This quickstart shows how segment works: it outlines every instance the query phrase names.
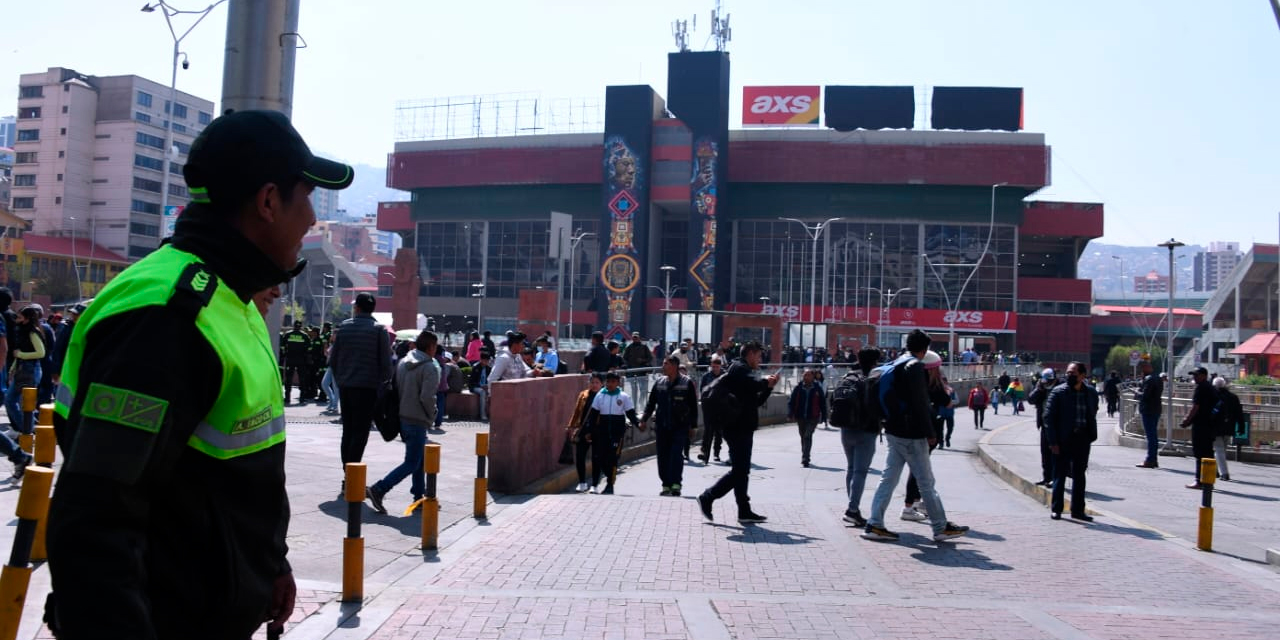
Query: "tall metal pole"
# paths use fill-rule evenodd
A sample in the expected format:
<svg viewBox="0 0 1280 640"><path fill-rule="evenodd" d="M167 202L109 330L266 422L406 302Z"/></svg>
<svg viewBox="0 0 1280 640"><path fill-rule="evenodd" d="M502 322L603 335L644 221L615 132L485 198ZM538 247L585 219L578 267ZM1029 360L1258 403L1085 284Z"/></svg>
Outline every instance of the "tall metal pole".
<svg viewBox="0 0 1280 640"><path fill-rule="evenodd" d="M557 276L556 303L554 327L557 343L561 336L560 330L562 326L561 312L563 296L564 270L564 265L565 259L563 253L565 241L565 234L569 232L568 227L559 227L559 232L556 240L557 244L556 250Z"/></svg>
<svg viewBox="0 0 1280 640"><path fill-rule="evenodd" d="M1173 406L1174 384L1174 329L1172 320L1174 299L1174 250L1186 244L1172 239L1156 246L1168 248L1169 258L1169 269L1168 302L1166 317L1167 333L1166 360L1166 373L1168 377L1168 383L1166 387L1166 407L1165 411L1166 427L1166 439L1165 450L1171 453L1174 451L1173 444Z"/></svg>

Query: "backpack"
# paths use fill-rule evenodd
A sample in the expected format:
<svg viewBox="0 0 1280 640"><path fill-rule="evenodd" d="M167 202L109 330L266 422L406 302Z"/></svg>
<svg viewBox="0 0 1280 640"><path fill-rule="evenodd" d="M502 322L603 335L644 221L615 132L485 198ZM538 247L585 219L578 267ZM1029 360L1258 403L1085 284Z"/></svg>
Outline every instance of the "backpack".
<svg viewBox="0 0 1280 640"><path fill-rule="evenodd" d="M735 420L743 406L731 392L728 385L723 381L728 377L727 372L714 379L703 391L701 399L704 416L709 417L713 416L724 423Z"/></svg>
<svg viewBox="0 0 1280 640"><path fill-rule="evenodd" d="M1218 394L1218 400L1215 404L1211 416L1215 436L1234 436L1236 432L1236 425L1241 408L1238 398L1233 394L1224 390Z"/></svg>
<svg viewBox="0 0 1280 640"><path fill-rule="evenodd" d="M399 407L400 403L400 397L395 378L394 372L390 379L381 383L378 389L373 412L373 421L384 441L390 442L400 435L401 420Z"/></svg>
<svg viewBox="0 0 1280 640"><path fill-rule="evenodd" d="M878 430L879 424L868 417L866 405L867 395L867 377L861 370L855 370L845 375L836 385L831 394L831 408L829 414L829 424L841 428L857 428L867 430Z"/></svg>
<svg viewBox="0 0 1280 640"><path fill-rule="evenodd" d="M445 364L444 373L449 393L460 393L464 386L464 377L459 366L451 362Z"/></svg>
<svg viewBox="0 0 1280 640"><path fill-rule="evenodd" d="M901 366L907 363L911 357L905 355L889 363L874 368L866 378L864 404L869 419L878 426L882 422L900 420L905 414L905 405L894 389L894 379Z"/></svg>
<svg viewBox="0 0 1280 640"><path fill-rule="evenodd" d="M555 375L565 375L569 373L568 367L564 360L559 360L556 368Z"/></svg>

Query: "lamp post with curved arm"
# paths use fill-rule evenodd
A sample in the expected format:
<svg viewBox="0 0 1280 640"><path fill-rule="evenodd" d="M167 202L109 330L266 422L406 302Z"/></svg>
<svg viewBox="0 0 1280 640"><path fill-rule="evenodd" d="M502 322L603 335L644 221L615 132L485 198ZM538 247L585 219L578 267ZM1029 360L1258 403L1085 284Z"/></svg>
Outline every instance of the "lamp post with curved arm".
<svg viewBox="0 0 1280 640"><path fill-rule="evenodd" d="M831 223L842 220L842 216L830 218L820 223L808 224L797 218L780 217L779 220L794 222L800 224L810 236L812 241L810 281L811 279L810 312L809 322L814 324L817 304L816 295L816 288L817 268L816 264L817 244L823 232ZM826 294L824 279L824 299ZM826 262L824 258L824 267Z"/></svg>

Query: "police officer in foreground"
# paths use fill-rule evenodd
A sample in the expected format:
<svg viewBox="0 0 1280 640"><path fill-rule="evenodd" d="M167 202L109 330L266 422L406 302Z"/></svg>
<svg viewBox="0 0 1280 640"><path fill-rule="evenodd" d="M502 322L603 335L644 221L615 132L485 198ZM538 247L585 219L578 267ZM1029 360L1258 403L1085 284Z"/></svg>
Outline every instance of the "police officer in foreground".
<svg viewBox="0 0 1280 640"><path fill-rule="evenodd" d="M300 241L316 220L308 196L314 188L342 189L350 185L354 171L346 165L314 157L283 113L243 110L214 120L194 142L183 172L193 200L178 221L172 241L127 269L106 286L74 327L56 400L58 437L65 459L52 502L48 530L49 561L53 590L46 617L58 638L130 638L247 639L264 623L279 631L293 610L295 591L285 540L290 513L285 486L285 423L279 370L272 354L273 340L251 296L297 275ZM166 358L150 357L157 345L165 345Z"/></svg>
<svg viewBox="0 0 1280 640"><path fill-rule="evenodd" d="M684 463L684 451L697 428L698 398L695 385L689 377L680 373L679 359L674 356L667 356L662 367L664 376L655 385L648 397L639 428L644 430L650 420L656 416L655 436L659 477L662 483L661 496L681 496Z"/></svg>

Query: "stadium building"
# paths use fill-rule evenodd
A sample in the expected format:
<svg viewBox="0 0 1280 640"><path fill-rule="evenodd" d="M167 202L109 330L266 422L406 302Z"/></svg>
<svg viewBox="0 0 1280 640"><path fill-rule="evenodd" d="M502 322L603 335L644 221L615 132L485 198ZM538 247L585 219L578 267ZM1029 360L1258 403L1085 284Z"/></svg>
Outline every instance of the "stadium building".
<svg viewBox="0 0 1280 640"><path fill-rule="evenodd" d="M729 54L717 51L670 53L666 99L649 86L610 86L594 121L590 104L539 104L532 100L446 101L400 107L401 137L389 159L388 185L412 193L411 201L380 206L378 228L401 233L405 241L394 266L379 273L380 291L392 297L397 320L423 314L457 329L475 322L497 332L515 325L521 291L558 291L560 335L581 337L593 329L614 338L634 330L655 338L695 335L703 343L726 338L714 319L732 311L780 316L786 344L827 346L826 325L863 325L874 330L872 341L896 346L912 327L928 329L943 346L953 330L957 349L1033 352L1049 363L1089 357L1091 282L1077 278L1077 260L1088 241L1104 233L1101 204L1035 201L1031 196L1050 183L1051 152L1043 133L1023 132L1021 89L933 87L923 102L914 87L814 86L744 87L740 127L730 127Z"/></svg>

